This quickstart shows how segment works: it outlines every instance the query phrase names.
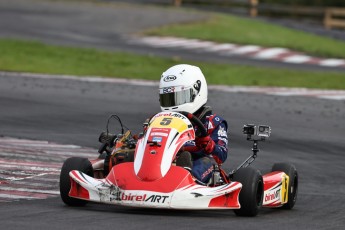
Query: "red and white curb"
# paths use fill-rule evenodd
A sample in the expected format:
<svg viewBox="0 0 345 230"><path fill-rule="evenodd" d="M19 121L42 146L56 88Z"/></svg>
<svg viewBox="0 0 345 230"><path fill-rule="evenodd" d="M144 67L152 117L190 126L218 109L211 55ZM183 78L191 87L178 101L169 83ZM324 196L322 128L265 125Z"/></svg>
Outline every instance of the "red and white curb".
<svg viewBox="0 0 345 230"><path fill-rule="evenodd" d="M345 100L345 90L327 90L317 89L295 88L269 87L265 87L247 86L248 87L239 86L211 85L207 87L212 90L235 93L251 93L271 95L284 96L299 96L317 98L321 99L336 100ZM70 80L75 81L88 82L92 83L93 82L116 84L132 85L141 87L150 86L158 87L159 82L157 81L144 80L134 79L110 78L105 78L97 76L89 76L81 77L69 75L54 75L31 73L12 72L8 72L0 71L0 77L22 77L38 79Z"/></svg>
<svg viewBox="0 0 345 230"><path fill-rule="evenodd" d="M139 44L157 48L171 48L178 49L193 50L197 52L216 53L223 56L245 56L249 58L261 60L269 60L295 64L304 64L317 65L327 67L345 67L345 60L343 59L312 57L301 52L297 52L286 48L274 47L264 47L253 45L241 45L229 43L218 43L196 39L191 39L172 37L166 37L150 36L148 37L138 37L132 38L129 42L133 44Z"/></svg>
<svg viewBox="0 0 345 230"><path fill-rule="evenodd" d="M264 94L268 95L285 96L299 96L315 98L333 100L345 100L345 90L322 90L312 89L298 88L294 88L260 87L230 87L218 85L212 85L208 87L211 89L226 92L231 92L236 93L238 92Z"/></svg>
<svg viewBox="0 0 345 230"><path fill-rule="evenodd" d="M20 139L5 137L0 137L0 202L9 202L21 200L27 200L44 199L59 195L59 176L63 161L69 157L76 156L91 158L97 156L97 150L91 148L87 148L74 145L65 145L53 143L46 141L41 141Z"/></svg>

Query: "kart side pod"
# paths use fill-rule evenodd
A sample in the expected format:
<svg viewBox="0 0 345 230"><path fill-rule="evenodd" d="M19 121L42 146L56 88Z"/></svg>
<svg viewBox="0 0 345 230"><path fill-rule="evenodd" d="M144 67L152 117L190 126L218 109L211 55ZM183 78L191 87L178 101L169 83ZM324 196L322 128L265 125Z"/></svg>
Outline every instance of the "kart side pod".
<svg viewBox="0 0 345 230"><path fill-rule="evenodd" d="M263 176L264 186L263 207L280 207L287 203L288 201L288 189L289 181L290 179L288 175L283 172L277 171L269 173Z"/></svg>
<svg viewBox="0 0 345 230"><path fill-rule="evenodd" d="M242 186L240 182L235 182L215 187L209 187L197 184L187 170L177 166L172 166L167 175L159 180L148 182L140 180L134 173L133 166L133 162L116 165L105 179L96 179L76 170L70 171L71 185L69 196L74 198L103 203L135 207L159 208L200 210L209 209L240 209L239 196ZM129 173L120 173L125 171Z"/></svg>

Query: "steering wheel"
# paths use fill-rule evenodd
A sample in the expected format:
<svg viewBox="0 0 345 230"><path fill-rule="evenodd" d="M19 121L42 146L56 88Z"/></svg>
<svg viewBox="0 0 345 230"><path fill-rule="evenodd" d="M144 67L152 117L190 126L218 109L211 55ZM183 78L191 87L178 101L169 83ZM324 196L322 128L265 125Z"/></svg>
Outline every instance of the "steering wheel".
<svg viewBox="0 0 345 230"><path fill-rule="evenodd" d="M202 122L196 116L191 113L186 112L182 111L178 113L180 113L185 116L190 120L193 125L197 127L197 133L196 131L195 135L200 138L205 137L208 135L207 131Z"/></svg>

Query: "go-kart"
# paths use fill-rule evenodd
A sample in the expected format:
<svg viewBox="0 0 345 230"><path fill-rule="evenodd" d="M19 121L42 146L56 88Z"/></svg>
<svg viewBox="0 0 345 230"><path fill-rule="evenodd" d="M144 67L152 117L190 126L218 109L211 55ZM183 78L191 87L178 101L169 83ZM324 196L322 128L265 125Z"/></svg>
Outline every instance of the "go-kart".
<svg viewBox="0 0 345 230"><path fill-rule="evenodd" d="M270 136L271 128L267 126L245 125L242 132L247 135L247 140L253 141L252 155L234 170L229 173L225 172L220 164L215 164L212 177L208 183L203 183L194 178L189 170L175 164L181 148L189 141L195 140L196 136L201 137L206 136L207 132L201 121L192 114L184 112L160 112L152 117L146 125L144 133L139 137L133 137L129 131L125 132L121 121L117 116L122 128L121 135L114 135L108 132L109 119L107 126L107 131L102 133L99 139L102 145L99 151L100 155L97 159L91 160L86 158L74 157L67 159L62 166L60 178L60 192L63 202L70 206L84 206L88 201L133 207L201 210L206 209L233 209L236 215L243 216L257 216L260 207L292 209L296 202L298 183L298 175L294 165L283 163L274 164L271 172L262 176L260 171L248 166L257 158L258 148L258 142Z"/></svg>

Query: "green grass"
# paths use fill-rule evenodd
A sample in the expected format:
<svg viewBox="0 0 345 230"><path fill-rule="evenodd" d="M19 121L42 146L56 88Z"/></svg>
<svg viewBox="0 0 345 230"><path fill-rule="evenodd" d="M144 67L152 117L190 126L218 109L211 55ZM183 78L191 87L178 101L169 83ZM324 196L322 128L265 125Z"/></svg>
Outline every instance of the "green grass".
<svg viewBox="0 0 345 230"><path fill-rule="evenodd" d="M303 32L267 23L252 19L247 19L234 16L219 14L214 14L209 20L191 23L171 25L146 31L144 33L148 35L171 36L194 38L219 42L226 42L242 44L252 44L270 47L284 47L316 55L327 57L332 57L345 58L345 42L340 41Z"/></svg>
<svg viewBox="0 0 345 230"><path fill-rule="evenodd" d="M345 89L345 74L339 73L296 71L282 69L241 66L184 61L177 58L165 58L150 56L144 56L125 53L116 53L80 48L75 48L47 45L37 42L13 40L0 39L0 70L55 74L67 74L83 76L95 76L114 77L159 80L161 73L169 67L176 64L183 63L193 64L199 66L203 71L209 84L239 85L246 86L251 85L260 86L301 87L313 88L336 89Z"/></svg>
<svg viewBox="0 0 345 230"><path fill-rule="evenodd" d="M155 79L157 68L167 68L168 66L177 63L172 60L164 60L150 56L145 56L133 55L126 53L115 53L100 51L92 49L76 48L47 45L39 42L12 40L0 40L0 70L59 74L70 74L83 76L88 75L94 75L108 77L115 77Z"/></svg>

